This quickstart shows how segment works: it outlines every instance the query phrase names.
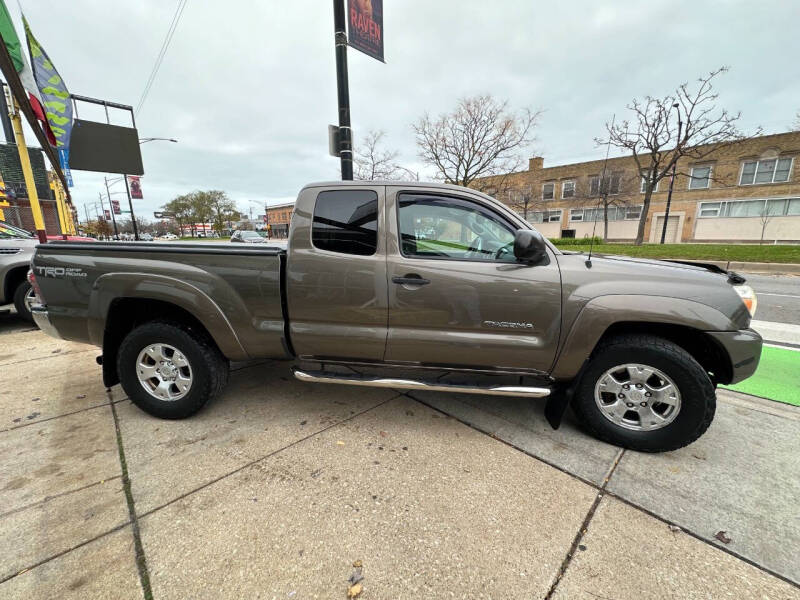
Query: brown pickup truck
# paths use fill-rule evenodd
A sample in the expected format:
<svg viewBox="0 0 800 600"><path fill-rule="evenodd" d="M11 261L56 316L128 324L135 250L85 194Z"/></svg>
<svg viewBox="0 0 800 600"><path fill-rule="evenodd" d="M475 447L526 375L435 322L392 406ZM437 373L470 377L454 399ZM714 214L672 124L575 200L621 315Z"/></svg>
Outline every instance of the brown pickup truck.
<svg viewBox="0 0 800 600"><path fill-rule="evenodd" d="M762 340L749 326L756 298L741 276L710 266L561 252L506 206L474 190L445 185L389 182L337 182L307 185L298 195L286 249L268 244L201 243L51 243L37 247L32 263L32 280L38 299L31 310L38 325L50 335L100 346L103 380L108 387L120 382L131 400L146 412L165 419L190 417L221 391L228 378L229 361L265 358L295 360L294 373L300 381L539 398L548 397L545 416L555 428L569 404L587 431L614 444L645 451L667 451L691 443L707 429L715 413L715 386L740 381L756 371Z"/></svg>

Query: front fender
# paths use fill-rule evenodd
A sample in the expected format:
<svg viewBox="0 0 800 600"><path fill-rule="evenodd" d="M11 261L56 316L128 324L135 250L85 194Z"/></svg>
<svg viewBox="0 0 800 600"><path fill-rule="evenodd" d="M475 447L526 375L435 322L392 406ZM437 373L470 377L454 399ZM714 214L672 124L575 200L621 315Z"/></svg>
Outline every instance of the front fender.
<svg viewBox="0 0 800 600"><path fill-rule="evenodd" d="M91 343L102 347L105 325L111 304L114 300L122 298L136 298L163 301L180 307L196 318L207 330L223 354L231 360L245 360L249 358L231 324L218 305L204 292L188 282L164 275L131 272L103 274L93 284L89 300L88 315L88 330Z"/></svg>
<svg viewBox="0 0 800 600"><path fill-rule="evenodd" d="M608 295L595 298L586 303L575 319L561 346L551 374L555 380L569 380L574 378L601 338L611 325L622 322L658 323L684 326L703 331L733 331L739 329L727 316L713 307L691 300L670 297L637 295Z"/></svg>

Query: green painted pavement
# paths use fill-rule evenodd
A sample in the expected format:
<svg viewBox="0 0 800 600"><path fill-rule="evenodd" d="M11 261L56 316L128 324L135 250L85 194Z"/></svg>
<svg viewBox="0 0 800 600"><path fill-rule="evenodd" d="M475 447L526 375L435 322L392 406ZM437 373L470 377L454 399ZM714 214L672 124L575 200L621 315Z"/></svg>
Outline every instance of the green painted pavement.
<svg viewBox="0 0 800 600"><path fill-rule="evenodd" d="M800 350L787 349L769 346L764 346L760 362L757 370L753 376L737 384L723 387L744 393L798 406L800 406Z"/></svg>

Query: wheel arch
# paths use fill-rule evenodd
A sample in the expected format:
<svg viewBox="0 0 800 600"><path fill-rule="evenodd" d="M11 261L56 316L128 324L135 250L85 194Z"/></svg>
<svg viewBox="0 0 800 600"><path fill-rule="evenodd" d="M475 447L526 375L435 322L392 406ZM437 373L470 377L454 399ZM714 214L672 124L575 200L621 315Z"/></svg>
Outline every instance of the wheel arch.
<svg viewBox="0 0 800 600"><path fill-rule="evenodd" d="M5 302L11 302L15 291L18 285L22 282L26 280L27 274L30 266L26 264L10 268L6 273L3 283L3 298Z"/></svg>
<svg viewBox="0 0 800 600"><path fill-rule="evenodd" d="M714 308L694 301L677 298L619 295L596 298L585 305L573 323L555 362L551 375L556 380L571 380L576 376L584 363L608 337L624 334L643 333L659 336L678 345L690 354L711 376L714 383L726 383L732 379L732 366L725 350L707 331L725 331L738 329L730 319Z"/></svg>

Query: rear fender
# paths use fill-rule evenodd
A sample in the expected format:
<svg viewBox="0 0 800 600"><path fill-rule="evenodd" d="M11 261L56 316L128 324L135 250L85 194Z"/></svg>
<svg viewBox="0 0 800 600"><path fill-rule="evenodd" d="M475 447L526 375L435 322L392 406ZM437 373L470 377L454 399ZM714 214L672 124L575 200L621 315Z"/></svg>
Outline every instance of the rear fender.
<svg viewBox="0 0 800 600"><path fill-rule="evenodd" d="M168 276L140 273L111 273L100 276L94 283L89 301L88 318L88 327L90 340L94 345L102 346L106 323L111 305L114 300L122 298L137 298L162 301L178 306L196 318L207 330L222 353L231 360L245 360L249 358L231 324L218 305L204 292L190 283Z"/></svg>

